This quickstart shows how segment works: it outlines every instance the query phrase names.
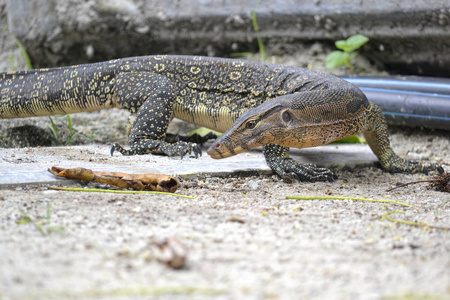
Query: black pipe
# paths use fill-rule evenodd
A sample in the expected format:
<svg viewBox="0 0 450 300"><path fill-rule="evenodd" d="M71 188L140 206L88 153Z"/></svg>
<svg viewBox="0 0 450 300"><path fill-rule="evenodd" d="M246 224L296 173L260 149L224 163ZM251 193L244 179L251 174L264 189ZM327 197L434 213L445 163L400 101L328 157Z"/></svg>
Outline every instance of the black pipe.
<svg viewBox="0 0 450 300"><path fill-rule="evenodd" d="M366 95L368 99L376 104L381 108L386 119L389 124L414 127L421 127L450 130L450 79L442 78L421 77L411 76L378 76L376 77L345 77L344 79L358 86Z"/></svg>

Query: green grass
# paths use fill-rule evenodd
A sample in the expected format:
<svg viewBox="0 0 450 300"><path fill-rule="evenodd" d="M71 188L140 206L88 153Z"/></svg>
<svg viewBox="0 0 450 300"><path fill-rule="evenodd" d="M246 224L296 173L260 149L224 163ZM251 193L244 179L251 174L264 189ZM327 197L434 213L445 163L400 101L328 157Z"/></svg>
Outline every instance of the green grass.
<svg viewBox="0 0 450 300"><path fill-rule="evenodd" d="M256 35L259 51L261 58L263 61L267 61L267 57L264 45L261 38L258 33L259 33L259 27L257 21L257 16L255 11L253 11L252 14L252 20L253 28L257 36ZM257 6L259 2L260 1L258 1Z"/></svg>
<svg viewBox="0 0 450 300"><path fill-rule="evenodd" d="M49 118L51 125L50 129L51 129L54 136L58 145L73 145L74 141L74 138L80 133L78 132L74 132L72 122L70 115L66 115L67 121L67 126L69 133L69 135L66 140L62 140L61 135L52 117L50 115Z"/></svg>
<svg viewBox="0 0 450 300"><path fill-rule="evenodd" d="M27 69L33 69L33 66L26 50L23 44L17 39L15 39L15 42L17 46L18 46L21 51L21 53L27 67Z"/></svg>
<svg viewBox="0 0 450 300"><path fill-rule="evenodd" d="M259 53L262 61L268 61L268 60L264 44L259 34L259 26L257 20L257 15L255 10L257 6L258 6L260 1L258 0L255 5L255 9L252 12L252 23L253 29L256 34L256 37L258 45ZM251 52L239 52L235 53L232 53L231 56L234 57L248 57L253 55L253 53Z"/></svg>

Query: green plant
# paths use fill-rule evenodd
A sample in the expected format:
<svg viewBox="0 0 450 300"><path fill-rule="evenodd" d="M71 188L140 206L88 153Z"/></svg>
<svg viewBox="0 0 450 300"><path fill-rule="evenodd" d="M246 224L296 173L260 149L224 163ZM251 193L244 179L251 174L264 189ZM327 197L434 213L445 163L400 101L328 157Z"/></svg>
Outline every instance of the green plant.
<svg viewBox="0 0 450 300"><path fill-rule="evenodd" d="M49 119L51 123L51 129L54 136L58 145L60 145L61 144L59 134L59 132L57 128L55 123L54 122L52 117L50 116L49 115Z"/></svg>
<svg viewBox="0 0 450 300"><path fill-rule="evenodd" d="M257 41L260 55L262 60L266 62L267 58L265 50L264 45L261 38L258 33L259 33L259 26L258 26L256 13L254 10L252 13L252 18L253 28L255 32L257 35Z"/></svg>
<svg viewBox="0 0 450 300"><path fill-rule="evenodd" d="M91 141L93 143L95 142L95 138L94 135L95 135L99 132L98 128L97 130L90 131L90 133L85 135L87 135L87 136Z"/></svg>
<svg viewBox="0 0 450 300"><path fill-rule="evenodd" d="M257 21L257 15L255 10L253 10L252 13L252 21L253 29L256 34L256 37L258 45L259 52L262 61L268 61L264 45L261 38L258 33L259 33L259 27ZM249 52L240 52L236 53L232 53L231 56L234 57L244 57L253 55L253 53ZM258 6L260 1L257 1L255 8Z"/></svg>
<svg viewBox="0 0 450 300"><path fill-rule="evenodd" d="M10 56L10 67L12 71L16 71L17 70L17 66L15 62L15 56L16 55L12 54Z"/></svg>
<svg viewBox="0 0 450 300"><path fill-rule="evenodd" d="M336 48L341 49L332 52L327 56L326 61L326 66L328 69L332 69L342 65L346 65L353 74L354 68L352 64L353 58L357 56L357 50L369 41L369 38L363 35L358 34L352 36L345 40L339 40L335 42Z"/></svg>
<svg viewBox="0 0 450 300"><path fill-rule="evenodd" d="M70 115L67 115L67 119L68 123L67 125L69 130L69 138L67 142L65 143L68 145L73 145L73 140L78 134L78 132L74 132L73 130L72 123Z"/></svg>
<svg viewBox="0 0 450 300"><path fill-rule="evenodd" d="M31 61L23 44L17 39L15 39L15 41L16 45L20 48L22 56L28 69L33 69L33 67Z"/></svg>
<svg viewBox="0 0 450 300"><path fill-rule="evenodd" d="M73 145L73 141L75 137L79 134L78 132L74 132L70 115L67 115L67 127L69 131L69 135L68 139L64 142L65 145ZM64 144L62 140L61 141L60 133L52 117L50 115L49 117L51 124L51 129L58 145Z"/></svg>

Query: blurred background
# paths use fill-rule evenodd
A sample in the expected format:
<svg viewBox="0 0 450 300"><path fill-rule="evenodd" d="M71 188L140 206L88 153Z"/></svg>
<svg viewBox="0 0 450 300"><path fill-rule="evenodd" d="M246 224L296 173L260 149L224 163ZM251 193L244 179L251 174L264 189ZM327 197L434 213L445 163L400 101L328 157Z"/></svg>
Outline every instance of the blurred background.
<svg viewBox="0 0 450 300"><path fill-rule="evenodd" d="M187 54L231 57L260 51L256 37L260 37L268 57L273 62L291 63L303 67L323 69L326 55L335 49L334 42L356 34L363 34L370 39L359 51L356 73L377 73L386 71L391 74L420 75L450 77L450 2L446 0L427 1L423 0L402 1L398 0L231 0L71 0L64 1L50 0L0 0L0 67L1 71L26 68L16 40L21 42L29 55L33 67L50 67L100 61L116 58L152 54ZM341 72L349 72L343 66ZM258 20L255 28L254 19Z"/></svg>

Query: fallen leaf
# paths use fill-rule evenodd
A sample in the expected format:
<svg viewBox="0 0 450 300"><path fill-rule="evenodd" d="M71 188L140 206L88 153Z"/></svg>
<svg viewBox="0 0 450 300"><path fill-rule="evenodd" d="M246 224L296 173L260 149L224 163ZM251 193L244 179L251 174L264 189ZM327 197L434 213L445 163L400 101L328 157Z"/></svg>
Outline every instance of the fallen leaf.
<svg viewBox="0 0 450 300"><path fill-rule="evenodd" d="M131 188L135 190L144 190L166 192L174 193L178 187L178 180L174 177L162 174L130 174L118 172L107 172L93 171L89 169L81 168L76 168L66 169L54 166L50 169L47 170L55 176L71 179L75 179L93 181L117 186L123 188Z"/></svg>

